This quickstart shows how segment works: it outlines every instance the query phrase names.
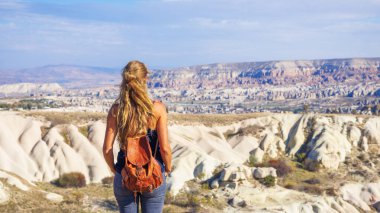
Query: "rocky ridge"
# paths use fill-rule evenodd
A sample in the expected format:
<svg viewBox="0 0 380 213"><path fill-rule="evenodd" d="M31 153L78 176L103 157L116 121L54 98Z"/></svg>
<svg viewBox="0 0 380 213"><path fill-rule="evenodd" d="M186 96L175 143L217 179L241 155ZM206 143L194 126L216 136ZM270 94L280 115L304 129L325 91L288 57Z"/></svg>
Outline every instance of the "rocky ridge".
<svg viewBox="0 0 380 213"><path fill-rule="evenodd" d="M254 62L232 63L222 63L203 65L185 67L173 69L157 70L153 72L151 86L156 87L175 88L182 89L184 84L193 89L198 88L208 89L227 88L248 88L254 85L296 85L298 84L311 86L320 85L330 85L338 83L343 83L349 85L365 81L378 81L380 69L380 58L354 58L350 59L307 60L279 61Z"/></svg>
<svg viewBox="0 0 380 213"><path fill-rule="evenodd" d="M212 189L207 194L228 204L226 208L236 210L240 209L271 212L280 209L290 212L296 209L310 212L315 208L322 210L341 209L337 211L365 210L374 209L373 205L380 201L379 191L380 187L379 179L380 155L380 117L371 116L304 114L293 114L273 113L221 126L215 126L171 124L169 128L169 138L173 153L173 171L168 181L168 189L174 195L183 193L186 189L189 181L198 180L209 184ZM67 172L80 172L84 174L87 182L99 183L102 179L111 175L102 157L101 150L104 135L105 125L102 121L90 122L86 126L69 124L52 126L48 122L44 122L28 117L2 112L0 119L0 169L16 174L29 181L50 181ZM277 176L274 169L263 167L249 167L245 164L250 157L254 158L256 163L265 162L269 159L285 158L298 160L297 165L320 174L328 173L336 178L335 193L327 196L317 196L281 187L267 188L257 181L269 175ZM7 192L1 190L2 199L6 202ZM275 200L272 207L266 206L269 200ZM359 195L351 193L358 190L365 191ZM115 157L118 150L116 142L114 149ZM286 198L290 198L286 205L282 205ZM214 173L219 167L221 174ZM278 182L283 180L279 177Z"/></svg>

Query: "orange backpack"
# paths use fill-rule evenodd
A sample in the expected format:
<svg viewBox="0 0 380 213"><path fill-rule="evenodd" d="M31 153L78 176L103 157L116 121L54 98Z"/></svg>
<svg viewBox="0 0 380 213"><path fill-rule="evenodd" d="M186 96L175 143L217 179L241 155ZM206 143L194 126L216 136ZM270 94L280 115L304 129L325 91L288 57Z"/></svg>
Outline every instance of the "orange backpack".
<svg viewBox="0 0 380 213"><path fill-rule="evenodd" d="M150 147L149 140L148 136L133 139L132 138L128 139L123 147L125 154L125 165L121 172L122 178L122 186L134 192L135 200L136 203L136 198L137 192L151 192L162 184L163 180L163 176L161 170L161 166L155 158L157 150L157 145L158 140L157 138L154 155L152 155L152 151Z"/></svg>

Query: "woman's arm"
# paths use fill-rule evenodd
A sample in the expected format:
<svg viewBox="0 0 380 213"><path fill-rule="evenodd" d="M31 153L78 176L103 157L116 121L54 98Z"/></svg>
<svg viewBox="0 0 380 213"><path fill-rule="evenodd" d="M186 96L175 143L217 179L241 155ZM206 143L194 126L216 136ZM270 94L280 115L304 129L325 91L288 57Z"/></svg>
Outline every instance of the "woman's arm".
<svg viewBox="0 0 380 213"><path fill-rule="evenodd" d="M104 142L103 147L103 155L106 161L106 162L110 169L114 175L116 171L114 167L114 163L113 146L115 138L117 134L117 128L116 113L114 112L117 112L116 108L117 108L114 104L109 111L107 118L107 125L106 129Z"/></svg>
<svg viewBox="0 0 380 213"><path fill-rule="evenodd" d="M160 102L158 102L158 107L159 116L157 121L158 141L159 139L160 148L160 152L165 165L165 172L170 173L171 169L171 165L172 155L171 148L169 143L168 140L167 113L166 108L164 104Z"/></svg>

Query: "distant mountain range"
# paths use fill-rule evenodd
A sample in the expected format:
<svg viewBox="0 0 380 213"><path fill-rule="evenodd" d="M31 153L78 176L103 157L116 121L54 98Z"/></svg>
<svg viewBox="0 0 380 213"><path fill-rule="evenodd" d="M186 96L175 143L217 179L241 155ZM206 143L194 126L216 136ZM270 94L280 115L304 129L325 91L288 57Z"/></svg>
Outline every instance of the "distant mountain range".
<svg viewBox="0 0 380 213"><path fill-rule="evenodd" d="M210 64L168 69L160 69L152 70L152 74L150 78L149 86L155 88L183 88L184 84L188 88L200 89L247 87L263 85L293 85L297 84L312 85L327 85L339 83L350 84L356 84L360 82L380 82L380 58L349 58L347 59L307 60L277 61ZM94 86L118 84L120 81L120 70L108 68L67 65L49 65L35 68L16 70L0 70L1 75L0 84L21 83L27 82L34 83L58 83L65 87L94 87Z"/></svg>
<svg viewBox="0 0 380 213"><path fill-rule="evenodd" d="M185 67L181 68L164 70L156 70L151 78L151 87L158 87L182 88L184 84L188 88L219 88L250 87L254 85L293 85L297 84L310 85L314 85L318 84L327 85L339 83L350 84L356 84L359 82L380 81L380 58L351 58L349 59L308 60L278 61L254 62L232 63L223 64L222 63Z"/></svg>
<svg viewBox="0 0 380 213"><path fill-rule="evenodd" d="M83 66L69 65L49 65L41 67L24 69L16 70L0 70L0 72L3 76L0 80L0 84L27 83L58 83L66 87L90 87L102 85L106 84L106 85L119 83L120 75L120 70L110 68L98 67Z"/></svg>

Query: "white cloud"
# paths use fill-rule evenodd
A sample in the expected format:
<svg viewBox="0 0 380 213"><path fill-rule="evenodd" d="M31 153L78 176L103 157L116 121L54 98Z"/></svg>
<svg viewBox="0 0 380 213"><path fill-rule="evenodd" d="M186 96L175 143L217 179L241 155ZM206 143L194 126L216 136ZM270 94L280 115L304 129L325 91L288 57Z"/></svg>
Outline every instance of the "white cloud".
<svg viewBox="0 0 380 213"><path fill-rule="evenodd" d="M13 10L19 10L24 9L28 6L22 2L18 1L3 1L1 2L0 3L0 9Z"/></svg>
<svg viewBox="0 0 380 213"><path fill-rule="evenodd" d="M195 0L162 0L162 2L192 2Z"/></svg>
<svg viewBox="0 0 380 213"><path fill-rule="evenodd" d="M256 28L260 26L260 23L256 21L247 20L231 19L220 19L220 20L208 18L198 17L197 18L193 18L189 20L191 24L192 23L197 26L204 27L204 28L221 29L233 29L237 28L242 29L249 29Z"/></svg>
<svg viewBox="0 0 380 213"><path fill-rule="evenodd" d="M330 25L323 29L329 32L348 33L354 33L358 32L362 33L367 32L375 32L380 33L380 23L372 23L356 21L351 21L353 22L343 22Z"/></svg>
<svg viewBox="0 0 380 213"><path fill-rule="evenodd" d="M106 49L112 46L123 45L128 44L123 33L129 29L128 25L117 23L112 23L97 21L81 21L46 15L27 13L23 13L22 15L3 17L4 24L0 26L0 47L7 49L31 51L39 51L61 53L75 52L74 50L81 52L92 51L102 49Z"/></svg>

